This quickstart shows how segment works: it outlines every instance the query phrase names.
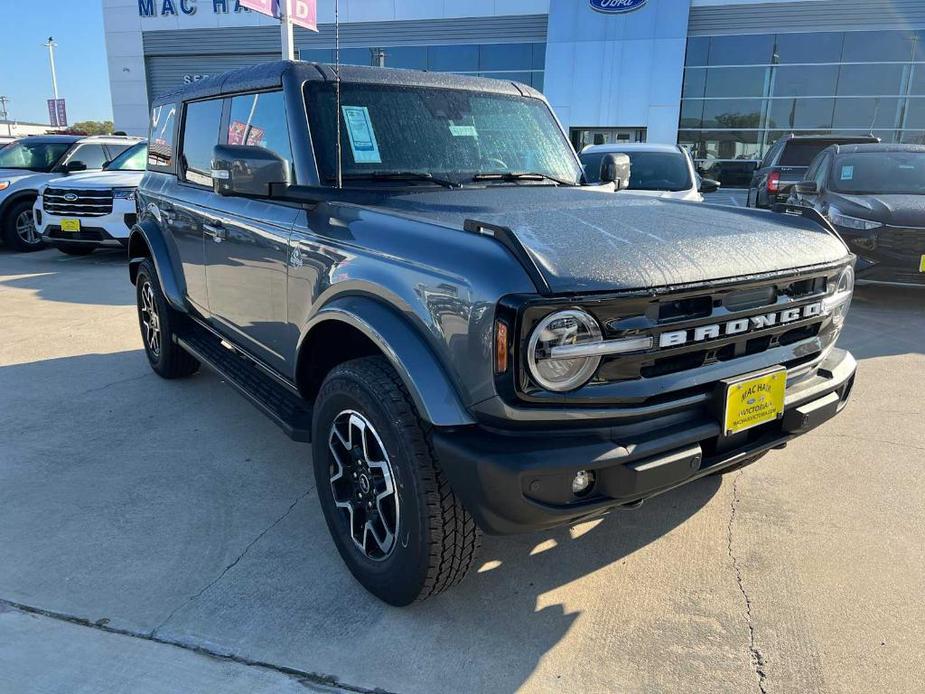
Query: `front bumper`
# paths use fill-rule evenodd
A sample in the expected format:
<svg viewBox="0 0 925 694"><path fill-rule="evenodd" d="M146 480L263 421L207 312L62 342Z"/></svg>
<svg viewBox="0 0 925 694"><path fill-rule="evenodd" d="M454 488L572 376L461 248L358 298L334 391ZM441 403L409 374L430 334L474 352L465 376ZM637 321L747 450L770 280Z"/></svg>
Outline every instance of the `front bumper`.
<svg viewBox="0 0 925 694"><path fill-rule="evenodd" d="M706 411L675 426L653 429L642 424L630 437L617 440L607 428L521 433L514 433L478 426L452 430L434 429L433 441L437 456L456 493L486 533L505 534L548 528L599 515L619 506L630 506L680 485L745 460L768 449L778 447L835 416L846 405L856 373L856 362L849 352L835 348L821 363L817 373L787 389L784 418L728 438L723 437L719 420ZM578 470L594 471L595 483L585 496L577 496L571 492L571 481Z"/></svg>
<svg viewBox="0 0 925 694"><path fill-rule="evenodd" d="M81 223L81 232L65 232L61 230L61 221L64 217L46 212L41 201L43 197L39 196L33 208L36 226L46 242L52 245L60 243L88 245L117 248L126 247L131 230L137 219L134 201L118 199L114 201L111 213L105 215L77 217ZM76 217L66 217L72 219Z"/></svg>

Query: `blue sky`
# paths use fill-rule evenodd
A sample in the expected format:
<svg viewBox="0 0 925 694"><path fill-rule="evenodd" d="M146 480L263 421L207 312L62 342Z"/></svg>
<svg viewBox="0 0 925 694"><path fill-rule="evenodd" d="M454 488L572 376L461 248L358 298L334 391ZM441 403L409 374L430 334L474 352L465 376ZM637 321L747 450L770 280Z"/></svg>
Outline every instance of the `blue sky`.
<svg viewBox="0 0 925 694"><path fill-rule="evenodd" d="M3 38L0 47L0 95L9 96L8 111L12 120L48 123L46 100L53 96L46 48L41 45L52 35L58 45L55 52L59 95L67 99L69 122L84 120L110 120L112 115L101 6L100 0L2 0Z"/></svg>

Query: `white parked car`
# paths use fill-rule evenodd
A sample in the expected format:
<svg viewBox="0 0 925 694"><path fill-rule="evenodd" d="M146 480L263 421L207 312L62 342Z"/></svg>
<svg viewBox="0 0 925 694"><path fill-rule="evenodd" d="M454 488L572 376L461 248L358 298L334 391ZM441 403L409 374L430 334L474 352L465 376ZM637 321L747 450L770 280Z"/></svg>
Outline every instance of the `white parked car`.
<svg viewBox="0 0 925 694"><path fill-rule="evenodd" d="M6 245L20 251L33 251L43 247L43 239L34 224L33 207L40 187L49 181L72 173L101 170L106 162L113 159L140 140L123 136L96 136L49 135L45 136L27 136L0 148L0 235Z"/></svg>
<svg viewBox="0 0 925 694"><path fill-rule="evenodd" d="M686 201L703 202L702 192L715 192L721 184L710 179L703 179L697 174L692 160L687 151L677 145L669 145L642 143L590 145L582 149L579 155L588 182L599 182L602 160L606 154L627 154L630 159L630 184L624 189L631 193Z"/></svg>
<svg viewBox="0 0 925 694"><path fill-rule="evenodd" d="M136 219L135 192L144 174L147 156L147 142L139 142L108 163L101 172L78 174L52 180L41 188L34 206L35 224L44 241L70 255L87 255L97 248L126 246L131 229Z"/></svg>

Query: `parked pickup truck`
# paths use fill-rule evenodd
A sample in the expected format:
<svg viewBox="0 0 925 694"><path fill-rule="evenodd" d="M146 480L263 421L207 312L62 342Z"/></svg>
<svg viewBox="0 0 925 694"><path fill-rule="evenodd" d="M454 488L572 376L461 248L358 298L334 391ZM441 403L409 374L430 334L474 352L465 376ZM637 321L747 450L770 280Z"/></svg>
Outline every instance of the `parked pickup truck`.
<svg viewBox="0 0 925 694"><path fill-rule="evenodd" d="M851 354L835 347L852 296L854 258L831 229L807 219L611 192L627 173L617 154L602 169L602 184L585 185L580 162L540 92L510 81L376 68L325 65L277 62L226 73L160 97L153 104L147 170L138 190L139 219L129 238L130 272L145 352L152 368L165 379L192 376L203 363L215 370L296 440L310 442L318 502L338 550L355 577L380 599L399 606L438 593L461 580L474 565L481 532L516 533L572 523L644 500L692 480L742 467L836 415L849 398L856 366Z"/></svg>
<svg viewBox="0 0 925 694"><path fill-rule="evenodd" d="M766 209L787 201L792 186L802 179L809 165L818 153L834 144L878 143L880 139L872 135L848 136L798 136L790 135L780 139L770 148L757 169L753 173L746 200L746 206Z"/></svg>

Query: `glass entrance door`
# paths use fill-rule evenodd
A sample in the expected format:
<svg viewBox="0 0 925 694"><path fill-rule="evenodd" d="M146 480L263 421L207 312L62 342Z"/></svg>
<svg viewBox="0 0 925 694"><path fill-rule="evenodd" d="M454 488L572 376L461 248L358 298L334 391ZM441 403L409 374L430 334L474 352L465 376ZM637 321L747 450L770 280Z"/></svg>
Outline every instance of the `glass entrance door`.
<svg viewBox="0 0 925 694"><path fill-rule="evenodd" d="M570 139L576 151L580 151L584 147L588 145L628 143L633 142L646 142L647 128L570 128Z"/></svg>

